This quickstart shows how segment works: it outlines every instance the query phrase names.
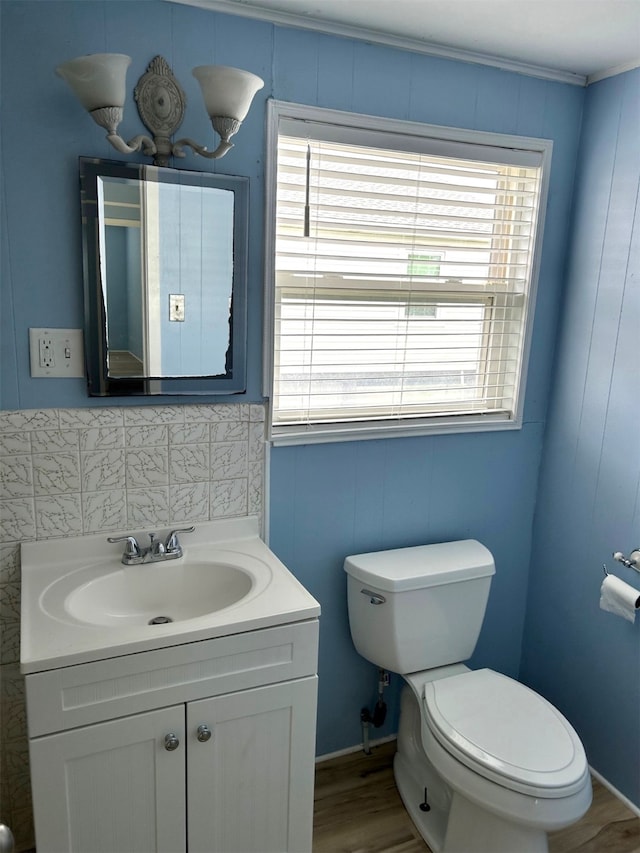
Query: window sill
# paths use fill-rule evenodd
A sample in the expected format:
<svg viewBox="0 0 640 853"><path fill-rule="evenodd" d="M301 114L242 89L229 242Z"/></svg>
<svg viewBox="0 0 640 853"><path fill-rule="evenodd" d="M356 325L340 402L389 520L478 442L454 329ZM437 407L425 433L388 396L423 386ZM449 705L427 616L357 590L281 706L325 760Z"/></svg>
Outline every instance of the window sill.
<svg viewBox="0 0 640 853"><path fill-rule="evenodd" d="M272 446L287 446L407 437L512 430L520 429L522 425L521 419L513 419L502 413L494 415L471 416L463 418L459 417L447 419L426 419L409 423L405 421L389 422L359 422L351 424L328 424L271 428L268 440Z"/></svg>

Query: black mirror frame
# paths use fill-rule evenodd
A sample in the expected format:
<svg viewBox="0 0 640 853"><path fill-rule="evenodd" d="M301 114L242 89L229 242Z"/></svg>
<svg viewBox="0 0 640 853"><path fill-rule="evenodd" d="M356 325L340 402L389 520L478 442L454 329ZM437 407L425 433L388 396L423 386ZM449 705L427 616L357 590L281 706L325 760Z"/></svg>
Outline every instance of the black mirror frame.
<svg viewBox="0 0 640 853"><path fill-rule="evenodd" d="M131 163L81 157L79 162L83 257L84 303L84 337L88 392L90 396L201 395L239 394L246 391L247 285L249 186L249 178L215 174L207 172L195 172ZM234 256L229 348L227 352L225 373L213 376L166 378L115 378L108 375L107 359L106 316L99 258L98 177L116 177L176 184L185 183L234 191L233 252Z"/></svg>

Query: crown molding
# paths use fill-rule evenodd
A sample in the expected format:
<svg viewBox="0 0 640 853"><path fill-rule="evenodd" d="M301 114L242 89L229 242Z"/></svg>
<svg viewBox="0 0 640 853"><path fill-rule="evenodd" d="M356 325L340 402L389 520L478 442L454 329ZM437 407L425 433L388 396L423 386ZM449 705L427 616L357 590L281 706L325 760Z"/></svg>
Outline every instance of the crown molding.
<svg viewBox="0 0 640 853"><path fill-rule="evenodd" d="M583 87L592 80L585 75L520 62L491 55L428 43L407 37L398 36L383 32L309 17L255 6L248 2L232 2L232 0L169 0L167 1L233 15L262 20L273 24L309 30L376 43L435 57L494 67L503 70ZM601 72L602 76L611 76L605 72Z"/></svg>
<svg viewBox="0 0 640 853"><path fill-rule="evenodd" d="M633 61L588 75L586 85L588 86L601 80L618 75L637 68L640 67L640 57Z"/></svg>

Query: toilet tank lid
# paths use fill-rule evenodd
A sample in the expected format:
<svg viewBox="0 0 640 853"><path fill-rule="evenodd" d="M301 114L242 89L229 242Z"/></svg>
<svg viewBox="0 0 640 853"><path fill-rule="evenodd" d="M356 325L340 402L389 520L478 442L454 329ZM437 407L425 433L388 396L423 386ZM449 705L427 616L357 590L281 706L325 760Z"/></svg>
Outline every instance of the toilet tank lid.
<svg viewBox="0 0 640 853"><path fill-rule="evenodd" d="M345 559L344 570L358 581L386 591L401 591L435 586L489 576L496 572L492 553L476 539L463 540L352 555Z"/></svg>

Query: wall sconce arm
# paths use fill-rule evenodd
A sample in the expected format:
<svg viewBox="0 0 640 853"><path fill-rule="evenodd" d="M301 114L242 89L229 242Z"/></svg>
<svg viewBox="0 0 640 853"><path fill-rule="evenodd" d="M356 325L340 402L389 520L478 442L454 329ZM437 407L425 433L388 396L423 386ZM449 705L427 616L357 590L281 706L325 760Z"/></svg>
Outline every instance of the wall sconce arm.
<svg viewBox="0 0 640 853"><path fill-rule="evenodd" d="M184 147L189 147L197 154L207 159L218 159L223 156L234 147L233 143L222 141L214 151L210 151L207 147L200 146L192 140L185 138L177 141L173 146L173 155L177 157L186 157Z"/></svg>
<svg viewBox="0 0 640 853"><path fill-rule="evenodd" d="M212 152L207 148L199 145L192 140L185 138L174 143L173 150L174 155L180 157L185 157L183 147L188 146L197 154L208 159L217 159L225 155L233 146L229 139L237 133L241 125L241 122L233 118L222 116L211 117L212 126L221 139L217 148Z"/></svg>
<svg viewBox="0 0 640 853"><path fill-rule="evenodd" d="M123 109L118 107L105 107L93 110L89 113L96 123L107 131L107 139L120 153L129 154L142 150L146 156L155 156L157 149L152 139L145 135L139 135L127 142L116 132L123 116Z"/></svg>
<svg viewBox="0 0 640 853"><path fill-rule="evenodd" d="M142 150L145 155L153 157L157 154L157 148L153 141L148 137L144 135L138 135L128 142L123 139L117 134L107 134L107 139L120 153L127 154L134 153Z"/></svg>

